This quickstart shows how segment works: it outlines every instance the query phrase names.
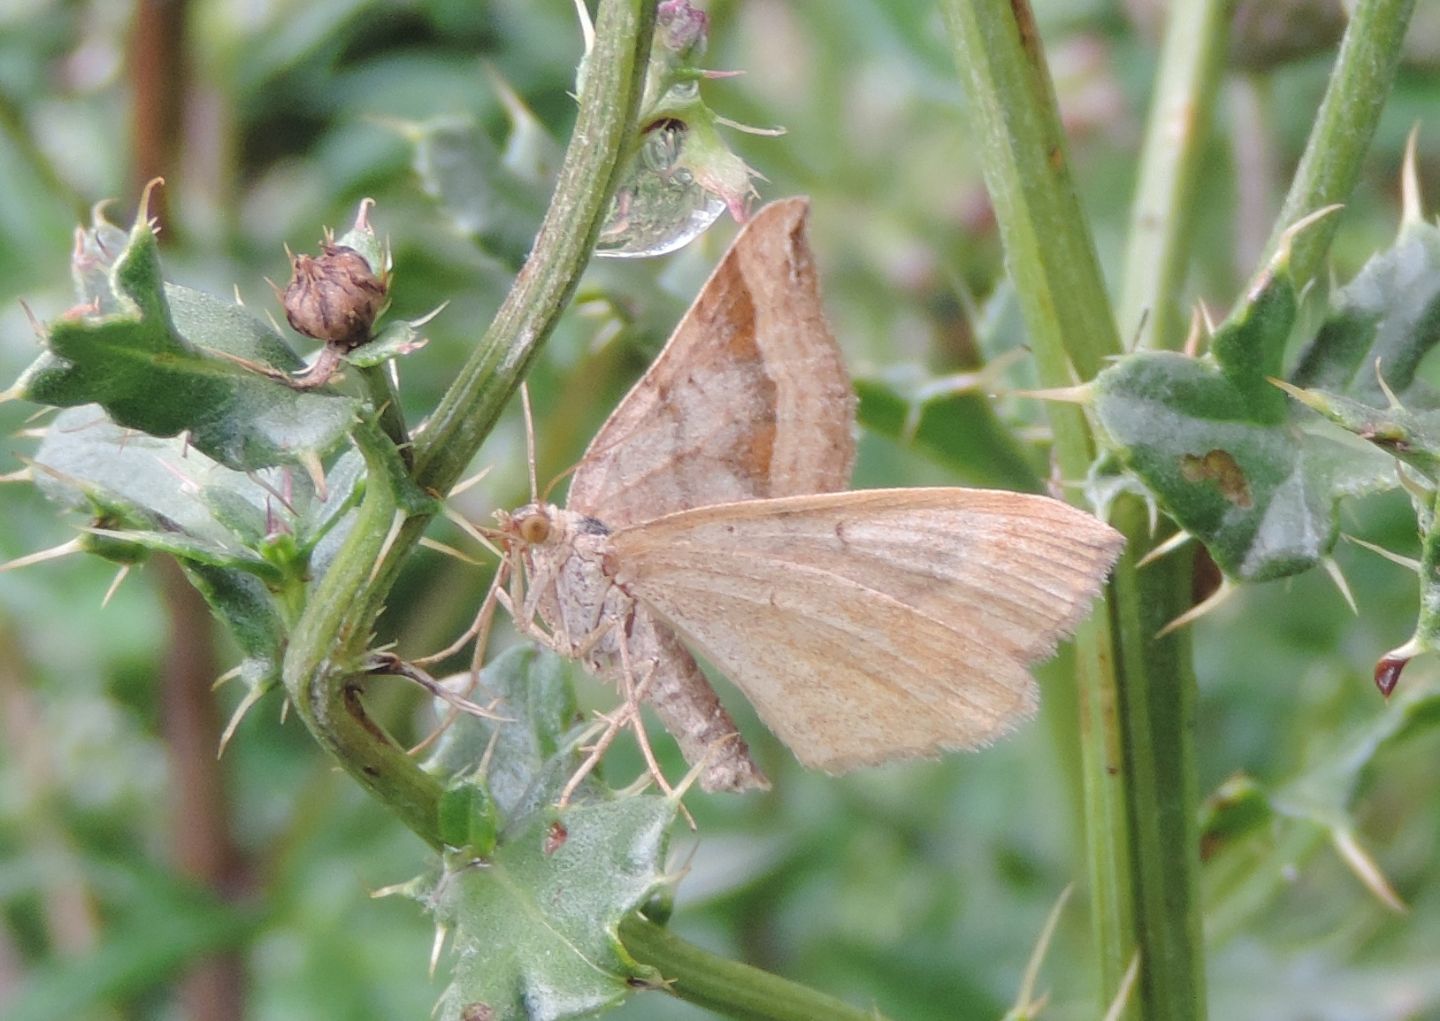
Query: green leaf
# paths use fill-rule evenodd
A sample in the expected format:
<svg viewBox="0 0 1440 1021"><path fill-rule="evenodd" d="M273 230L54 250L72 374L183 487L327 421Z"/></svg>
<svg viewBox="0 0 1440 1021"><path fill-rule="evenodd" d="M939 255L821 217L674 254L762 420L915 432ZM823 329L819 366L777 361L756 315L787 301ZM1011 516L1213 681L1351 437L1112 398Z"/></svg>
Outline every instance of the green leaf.
<svg viewBox="0 0 1440 1021"><path fill-rule="evenodd" d="M1273 383L1297 314L1296 294L1286 268L1288 249L1283 249L1231 317L1216 332L1205 357L1193 358L1170 352L1139 352L1123 357L1094 380L1094 414L1111 452L1181 527L1204 542L1218 565L1230 577L1253 582L1307 571L1329 553L1337 537L1336 504L1340 498L1394 485L1393 471L1381 457L1298 411Z"/></svg>
<svg viewBox="0 0 1440 1021"><path fill-rule="evenodd" d="M514 151L525 155L520 159L509 159L480 124L469 118L447 117L404 126L403 131L414 147L414 167L425 190L435 199L454 226L511 269L518 269L528 254L548 201L551 183L542 166L555 167L559 161L528 162L534 157L523 148Z"/></svg>
<svg viewBox="0 0 1440 1021"><path fill-rule="evenodd" d="M454 931L455 972L441 1000L440 1018L453 1021L480 1015L503 1021L540 1021L587 1016L624 998L640 982L659 978L633 962L617 939L619 922L671 882L663 871L667 834L679 806L673 798L643 795L615 797L594 780L586 780L566 809L554 807L559 793L579 763L575 704L566 661L528 646L510 650L486 668L471 699L493 705L505 722L461 717L446 732L426 768L453 778L440 806L446 838L456 849L446 854L442 873L426 897L440 925ZM494 1014L479 1014L480 1003Z"/></svg>
<svg viewBox="0 0 1440 1021"><path fill-rule="evenodd" d="M221 463L240 470L318 457L339 444L354 418L357 403L339 395L297 391L231 360L206 354L207 347L258 362L294 364L294 356L274 334L236 307L164 284L155 237L146 220L143 207L126 245L110 269L108 280L116 308L93 313L81 309L48 325L45 340L47 352L28 368L9 394L61 408L99 402L116 423L162 438L186 432L193 446Z"/></svg>
<svg viewBox="0 0 1440 1021"><path fill-rule="evenodd" d="M1379 382L1382 374L1390 391L1409 407L1433 409L1440 405L1433 390L1415 381L1415 373L1425 354L1440 340L1440 228L1420 220L1406 220L1393 247L1372 257L1360 273L1334 296L1331 310L1318 334L1302 354L1290 381L1298 387L1340 394L1375 408L1389 407L1389 400Z"/></svg>

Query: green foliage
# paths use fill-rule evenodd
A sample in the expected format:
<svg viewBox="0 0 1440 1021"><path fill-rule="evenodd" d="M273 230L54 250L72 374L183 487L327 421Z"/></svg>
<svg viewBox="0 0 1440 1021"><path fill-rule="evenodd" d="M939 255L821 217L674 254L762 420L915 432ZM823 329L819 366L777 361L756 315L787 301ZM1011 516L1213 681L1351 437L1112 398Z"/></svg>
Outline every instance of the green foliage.
<svg viewBox="0 0 1440 1021"><path fill-rule="evenodd" d="M615 933L639 905L674 901L674 932L900 1018L949 1021L1000 1014L1058 891L1077 878L1073 681L1058 670L1046 680L1044 722L984 754L836 779L805 774L737 707L776 791L749 800L688 797L701 837L678 897L663 854L676 803L587 783L564 811L551 803L576 764L579 705L613 706L612 691L572 693L564 664L521 645L484 674L504 724L457 718L427 760L442 848L419 893L453 941L438 987L425 980L426 918L409 903L367 902L360 893L414 872L417 844L295 727L254 712L225 753L230 813L256 880L239 909L171 883L116 885L114 875L156 855L168 828L161 688L165 616L149 585L155 553L174 558L226 627L253 695L274 683L297 621L367 494L380 486L404 515L433 513L438 495L415 487L404 437L380 415L401 405L416 424L434 409L493 312L499 277L529 255L573 111L579 39L568 13L526 3L373 5L343 1L237 18L226 4L195 27L196 63L228 112L215 129L243 162L175 181L163 264L143 212L129 233L98 218L78 239L72 300L54 289L73 214L126 186L113 126L128 123L121 90L103 83L70 89L81 40L71 14L47 10L0 42L0 168L16 201L0 203L0 367L17 397L65 406L30 459L39 488L83 522L82 549L142 567L97 618L102 566L64 565L0 576L0 664L5 731L0 747L0 950L24 975L5 1017L161 1017L175 978L205 956L236 947L250 963L249 1014L258 1018L422 1017L439 990L447 1019L482 1001L503 1017L699 1017L669 996L627 994L670 977L640 968ZM1329 302L1314 330L1281 252L1195 358L1150 350L1118 358L1093 385L1092 413L1112 445L1091 481L1108 495L1141 489L1241 582L1293 575L1327 559L1344 563L1362 613L1352 620L1312 574L1279 588L1242 585L1234 605L1197 625L1200 772L1217 789L1202 820L1215 1013L1342 1018L1397 1018L1440 1004L1428 951L1440 933L1433 848L1435 691L1422 663L1389 708L1365 682L1377 650L1396 644L1415 604L1409 575L1334 541L1341 526L1384 547L1419 548L1421 613L1407 656L1440 643L1440 535L1434 520L1440 401L1425 380L1440 313L1440 232L1412 216L1389 246L1389 191L1404 132L1440 95L1422 54L1399 84L1406 113L1381 126L1374 169L1343 214L1338 278L1381 249ZM714 66L751 72L718 87L684 49L656 56L649 145L638 139L624 188L643 198L707 167L763 169L766 197L809 191L829 309L858 376L865 438L857 485L965 483L1032 489L1081 481L1050 468L1048 436L1029 367L983 363L1034 344L1014 315L972 138L956 124L965 103L929 8L889 5L714 5ZM542 481L573 463L614 395L643 367L655 307L689 298L725 239L720 229L656 269L630 264L594 270L580 293L605 295L568 316L532 366ZM1069 156L1108 271L1126 218L1137 115L1153 49L1102 4L1034 5L1071 132ZM282 240L297 248L369 193L394 244L396 316L353 352L334 388L302 394L283 382L305 366L267 316L263 276L283 274ZM427 653L469 621L490 572L421 554L399 576L370 646ZM1227 305L1256 267L1232 257L1232 195L1255 186L1216 172L1186 254L1191 298ZM1269 72L1258 104L1273 165L1293 164L1329 67L1319 62ZM1062 921L1039 982L1057 1016L1097 1016L1092 944L1081 893ZM526 498L522 428L513 415L500 420L484 458L496 470L455 507L473 521ZM410 744L434 726L429 704L367 681L366 722ZM54 543L54 515L17 485L3 491L6 557ZM95 899L90 946L70 957L51 923L68 890ZM713 92L732 116L792 133L718 148L718 119L690 86ZM32 367L16 296L45 311L44 354ZM644 768L624 738L606 763L625 778ZM975 337L954 310L959 292L980 294ZM380 384L403 354L403 386L388 401ZM124 45L120 27L97 24L84 37ZM378 267L390 246L351 231ZM1401 917L1375 898L1387 888L1412 909ZM675 750L656 742L663 769L678 776ZM28 411L8 404L4 427L19 430Z"/></svg>
<svg viewBox="0 0 1440 1021"><path fill-rule="evenodd" d="M618 941L620 919L644 904L670 882L663 870L668 830L679 807L674 798L645 795L616 796L589 778L566 808L554 807L563 787L578 766L574 701L565 665L552 654L517 647L488 665L471 697L494 706L500 721L460 717L447 730L426 768L451 776L441 806L448 847L438 878L412 891L428 903L441 929L453 931L454 976L441 1001L440 1016L447 1021L493 1016L498 1021L549 1021L586 1016L625 997L635 985L656 982L660 976L636 964Z"/></svg>
<svg viewBox="0 0 1440 1021"><path fill-rule="evenodd" d="M83 305L45 328L46 353L31 366L9 392L10 396L64 408L98 402L118 425L164 438L185 432L194 447L227 467L243 470L322 456L340 444L357 410L355 403L339 395L298 392L235 361L241 359L282 368L292 359L279 338L237 308L197 292L178 289L167 295L154 233L148 221L146 200L142 200L134 228L106 274L106 289L98 290L99 262L77 270ZM83 250L103 250L99 235L114 233L98 223Z"/></svg>

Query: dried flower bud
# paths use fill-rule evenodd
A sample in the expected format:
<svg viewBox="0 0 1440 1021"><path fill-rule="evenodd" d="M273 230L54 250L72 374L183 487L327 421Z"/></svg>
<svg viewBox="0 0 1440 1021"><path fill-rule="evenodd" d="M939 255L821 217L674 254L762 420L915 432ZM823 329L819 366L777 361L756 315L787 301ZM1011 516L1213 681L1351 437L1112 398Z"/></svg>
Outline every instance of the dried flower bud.
<svg viewBox="0 0 1440 1021"><path fill-rule="evenodd" d="M282 296L286 316L292 327L302 334L347 350L368 340L372 324L384 305L387 289L363 255L351 247L326 243L321 256L313 258L304 254L293 256L292 277Z"/></svg>

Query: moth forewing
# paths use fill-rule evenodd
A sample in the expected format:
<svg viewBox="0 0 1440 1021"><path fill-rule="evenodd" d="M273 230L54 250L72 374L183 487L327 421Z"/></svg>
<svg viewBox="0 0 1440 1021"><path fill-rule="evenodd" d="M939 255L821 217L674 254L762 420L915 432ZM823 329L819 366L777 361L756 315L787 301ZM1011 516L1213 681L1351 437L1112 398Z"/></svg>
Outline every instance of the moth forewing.
<svg viewBox="0 0 1440 1021"><path fill-rule="evenodd" d="M1088 514L1043 496L951 488L865 491L735 503L680 512L612 534L617 585L661 617L744 691L766 722L806 764L833 771L986 744L1034 712L1036 690L1027 668L1071 632L1093 599L1121 547L1120 534Z"/></svg>

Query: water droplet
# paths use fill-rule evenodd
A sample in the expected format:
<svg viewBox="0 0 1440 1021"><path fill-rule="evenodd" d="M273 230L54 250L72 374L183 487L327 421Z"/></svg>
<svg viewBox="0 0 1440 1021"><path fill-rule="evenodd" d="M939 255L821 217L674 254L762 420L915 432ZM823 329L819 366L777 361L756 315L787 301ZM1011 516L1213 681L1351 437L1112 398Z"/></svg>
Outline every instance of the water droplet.
<svg viewBox="0 0 1440 1021"><path fill-rule="evenodd" d="M651 128L618 187L596 245L596 254L611 257L649 257L667 253L684 246L713 224L726 208L724 200L697 184L693 171L683 164L687 132L684 122L666 119Z"/></svg>

